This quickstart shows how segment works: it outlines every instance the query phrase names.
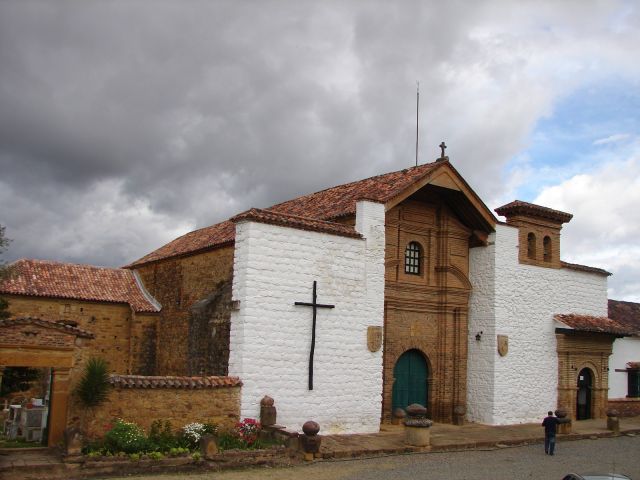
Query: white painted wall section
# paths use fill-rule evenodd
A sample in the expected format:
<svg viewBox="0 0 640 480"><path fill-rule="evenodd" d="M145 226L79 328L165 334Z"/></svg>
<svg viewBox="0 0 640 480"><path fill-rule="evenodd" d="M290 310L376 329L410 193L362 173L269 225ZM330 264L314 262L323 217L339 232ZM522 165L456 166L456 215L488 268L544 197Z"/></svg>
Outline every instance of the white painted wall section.
<svg viewBox="0 0 640 480"><path fill-rule="evenodd" d="M229 374L239 376L243 383L241 398L241 417L259 418L259 402L266 394L274 398L279 424L298 431L306 420L315 420L321 425L321 433L366 433L379 431L382 394L382 349L371 353L367 347L367 326L383 326L384 278L384 205L366 201L357 203L356 228L365 238L359 239L246 221L237 223L234 266L233 298L240 301L239 310L232 313L231 320ZM311 302L313 280L317 282L318 303L335 304L335 309L318 309L314 366L314 390L308 391L308 365L312 324L312 308L303 306L294 306L295 301Z"/></svg>
<svg viewBox="0 0 640 480"><path fill-rule="evenodd" d="M473 288L470 305L468 418L472 421L497 425L536 422L548 411L557 408L558 368L554 319L554 314L571 313L599 316L607 316L607 281L605 276L563 268L557 269L520 264L518 260L518 228L497 224L492 246L471 249L470 278ZM497 337L500 333L509 337L509 352L504 358L497 353ZM484 330L485 334L480 342L476 342L474 335L477 330Z"/></svg>
<svg viewBox="0 0 640 480"><path fill-rule="evenodd" d="M616 339L613 344L613 352L609 359L609 386L608 399L615 399L625 398L628 393L628 376L627 372L618 372L615 370L626 370L628 362L636 362L640 361L640 337L627 337Z"/></svg>

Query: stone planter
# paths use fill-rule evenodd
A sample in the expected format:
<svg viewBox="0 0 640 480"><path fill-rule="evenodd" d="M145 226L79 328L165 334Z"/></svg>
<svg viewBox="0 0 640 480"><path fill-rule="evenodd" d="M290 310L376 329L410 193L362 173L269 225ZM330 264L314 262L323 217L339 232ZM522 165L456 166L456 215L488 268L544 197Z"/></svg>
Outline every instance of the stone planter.
<svg viewBox="0 0 640 480"><path fill-rule="evenodd" d="M567 418L567 411L563 409L557 409L555 412L556 417L558 418L558 422L557 433L560 434L570 434L572 431L572 422L570 418Z"/></svg>
<svg viewBox="0 0 640 480"><path fill-rule="evenodd" d="M608 409L607 412L607 429L614 432L614 433L619 434L620 430L619 419L619 412L614 409Z"/></svg>
<svg viewBox="0 0 640 480"><path fill-rule="evenodd" d="M405 431L405 442L409 445L419 447L426 447L430 446L430 428L434 422L426 418L427 409L421 405L417 404L411 404L406 409L407 417L404 421Z"/></svg>

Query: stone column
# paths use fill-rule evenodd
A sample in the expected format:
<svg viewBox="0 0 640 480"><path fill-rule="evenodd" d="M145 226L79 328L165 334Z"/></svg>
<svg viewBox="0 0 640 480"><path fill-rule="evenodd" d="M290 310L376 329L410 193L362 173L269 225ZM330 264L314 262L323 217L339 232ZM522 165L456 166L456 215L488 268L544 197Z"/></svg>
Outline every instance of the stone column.
<svg viewBox="0 0 640 480"><path fill-rule="evenodd" d="M67 419L68 405L70 389L69 368L53 368L53 382L51 394L49 417L49 425L48 446L55 446L63 442Z"/></svg>

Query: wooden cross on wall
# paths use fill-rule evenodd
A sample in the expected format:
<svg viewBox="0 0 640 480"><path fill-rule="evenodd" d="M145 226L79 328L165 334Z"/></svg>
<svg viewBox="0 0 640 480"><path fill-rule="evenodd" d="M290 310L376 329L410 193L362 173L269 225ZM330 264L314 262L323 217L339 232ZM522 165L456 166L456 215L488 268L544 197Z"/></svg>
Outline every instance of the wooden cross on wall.
<svg viewBox="0 0 640 480"><path fill-rule="evenodd" d="M311 306L313 309L312 336L309 360L309 368L308 389L313 391L313 364L315 345L316 320L317 314L317 308L335 308L335 305L321 304L317 303L317 282L313 281L312 303L304 302L295 302L294 305L303 306Z"/></svg>

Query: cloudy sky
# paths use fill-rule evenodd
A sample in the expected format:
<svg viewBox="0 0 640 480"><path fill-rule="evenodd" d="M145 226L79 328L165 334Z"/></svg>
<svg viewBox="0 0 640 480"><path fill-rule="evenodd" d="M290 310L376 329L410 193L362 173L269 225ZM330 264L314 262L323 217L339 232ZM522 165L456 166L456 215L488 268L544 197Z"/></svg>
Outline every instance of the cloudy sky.
<svg viewBox="0 0 640 480"><path fill-rule="evenodd" d="M633 1L335 1L51 1L0 1L0 221L13 241L3 259L27 257L116 266L130 262L189 230L213 224L249 207L261 207L330 186L414 165L416 80L421 83L420 163L431 162L439 153L437 145L445 139L451 161L492 209L516 198L573 213L575 218L563 229L563 259L612 270L609 294L614 298L640 302L640 7Z"/></svg>

